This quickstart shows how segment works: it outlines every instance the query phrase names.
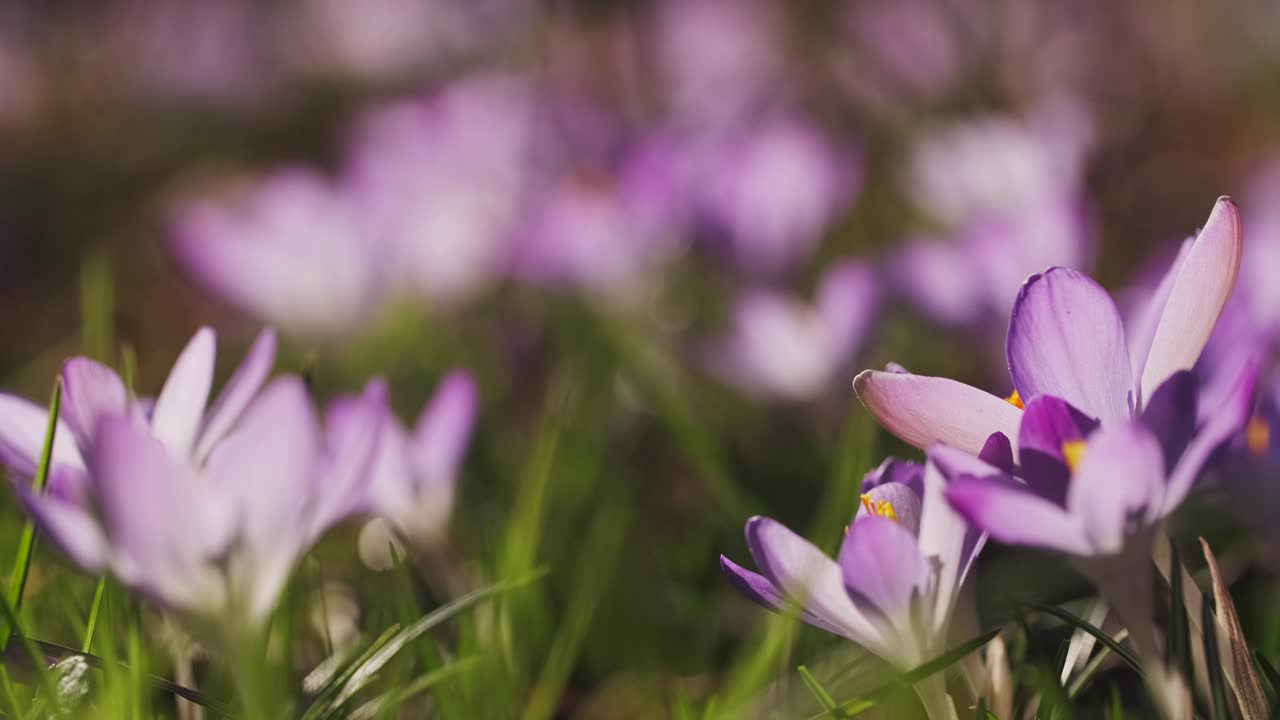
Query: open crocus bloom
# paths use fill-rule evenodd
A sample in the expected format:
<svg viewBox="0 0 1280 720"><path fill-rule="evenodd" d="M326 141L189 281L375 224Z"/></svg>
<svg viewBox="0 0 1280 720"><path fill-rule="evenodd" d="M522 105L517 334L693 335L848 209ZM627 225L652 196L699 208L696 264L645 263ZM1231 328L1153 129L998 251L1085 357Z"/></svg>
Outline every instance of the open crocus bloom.
<svg viewBox="0 0 1280 720"><path fill-rule="evenodd" d="M37 523L80 565L93 572L111 571L125 583L146 593L163 606L186 615L214 618L235 615L259 623L270 613L295 561L328 525L343 515L340 502L325 510L322 497L353 498L376 440L375 417L366 417L364 435L341 447L326 447L318 417L300 378L288 376L266 383L274 359L275 335L265 331L212 407L206 408L213 379L215 344L213 331L202 328L181 354L154 405L134 399L114 371L83 357L70 360L62 372L65 389L47 492L39 495L23 484L18 490ZM19 473L30 474L40 453L48 412L19 398L0 395L0 441L7 463Z"/></svg>
<svg viewBox="0 0 1280 720"><path fill-rule="evenodd" d="M994 468L974 473L974 462L966 454L940 445L930 450L930 458L951 479L944 495L962 516L1001 542L1052 549L1071 555L1096 584L1144 652L1156 652L1154 637L1150 632L1152 577L1149 567L1154 528L1181 504L1209 457L1244 427L1250 416L1257 377L1257 363L1248 365L1223 403L1197 432L1195 425L1197 397L1194 377L1186 370L1173 375L1152 397L1141 417L1100 424L1060 398L1042 395L1028 404L1021 424L1019 442L1021 482Z"/></svg>
<svg viewBox="0 0 1280 720"><path fill-rule="evenodd" d="M944 501L944 475L931 463L923 467L906 463L893 470L893 477L908 482L884 481L867 490L835 561L777 521L754 516L746 525L746 541L762 574L754 573L721 556L721 568L740 591L761 605L782 613L793 612L808 624L852 640L903 671L913 668L945 652L949 624L959 591L985 538L968 526ZM939 680L916 688L931 717L947 717L951 702ZM975 466L988 467L975 458L965 458ZM890 477L881 471L880 480Z"/></svg>
<svg viewBox="0 0 1280 720"><path fill-rule="evenodd" d="M854 380L855 391L879 422L902 440L922 449L940 442L976 455L994 431L1017 439L1023 404L1045 394L1061 398L1086 415L1107 424L1135 418L1160 386L1177 371L1192 369L1232 292L1240 265L1242 243L1239 213L1230 198L1220 198L1204 227L1151 298L1150 309L1128 339L1112 298L1094 281L1075 271L1055 267L1028 279L1016 298L1007 338L1007 355L1015 393L1007 400L949 379L894 372L865 371Z"/></svg>
<svg viewBox="0 0 1280 720"><path fill-rule="evenodd" d="M412 430L405 428L390 406L385 380L372 381L361 396L341 398L330 406L327 415L330 444L335 447L358 445L367 433L367 417L371 412L378 426L376 445L369 470L369 478L358 501L359 510L387 519L396 531L418 549L426 549L443 541L454 502L459 468L473 432L477 409L477 388L470 373L454 370L443 379Z"/></svg>
<svg viewBox="0 0 1280 720"><path fill-rule="evenodd" d="M826 274L812 303L800 301L772 290L756 289L744 296L735 306L733 330L710 348L708 361L709 368L726 381L750 394L792 400L801 400L813 397L828 389L834 379L862 346L875 318L879 289L870 269L855 261L847 261L837 265Z"/></svg>

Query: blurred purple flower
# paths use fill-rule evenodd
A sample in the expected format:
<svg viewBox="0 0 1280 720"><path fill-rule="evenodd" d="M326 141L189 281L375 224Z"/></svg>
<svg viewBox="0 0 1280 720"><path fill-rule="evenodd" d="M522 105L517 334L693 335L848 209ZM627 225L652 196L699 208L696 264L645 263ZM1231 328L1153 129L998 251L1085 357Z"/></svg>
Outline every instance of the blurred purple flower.
<svg viewBox="0 0 1280 720"><path fill-rule="evenodd" d="M861 263L850 261L834 266L824 277L812 305L769 290L753 290L736 303L731 333L713 345L708 362L710 368L725 380L750 393L792 400L810 399L826 391L862 345L876 315L879 289L870 269Z"/></svg>
<svg viewBox="0 0 1280 720"><path fill-rule="evenodd" d="M745 268L763 274L776 273L808 258L827 228L854 199L862 181L861 157L834 144L817 128L797 118L774 118L738 131L696 141L693 156L689 191L695 195L703 216L730 247L733 258Z"/></svg>
<svg viewBox="0 0 1280 720"><path fill-rule="evenodd" d="M644 296L652 284L656 270L683 249L688 214L681 199L676 162L670 150L658 141L639 146L626 155L616 176L569 172L550 180L531 194L517 239L515 273L544 284L580 287L611 298L633 300Z"/></svg>
<svg viewBox="0 0 1280 720"><path fill-rule="evenodd" d="M360 506L366 511L387 519L397 532L413 546L423 549L437 545L444 539L454 502L459 468L473 432L477 409L477 392L474 380L467 372L454 371L444 378L410 433L396 417L390 406L385 381L372 381L362 396L342 398L333 403L327 413L327 425L333 447L358 446L368 431L365 425L371 412L379 426L377 442Z"/></svg>
<svg viewBox="0 0 1280 720"><path fill-rule="evenodd" d="M218 295L258 319L282 327L287 333L320 338L340 338L356 333L369 318L383 290L381 253L342 192L325 178L307 170L289 168L226 194L192 197L177 209L173 226L174 252L195 277Z"/></svg>
<svg viewBox="0 0 1280 720"><path fill-rule="evenodd" d="M854 382L860 399L883 426L903 440L922 449L939 442L976 454L992 433L1000 432L1013 439L1022 416L1019 407L1043 394L1058 397L1105 424L1123 421L1140 414L1155 392L1171 375L1194 366L1234 288L1242 251L1240 216L1233 202L1224 197L1217 202L1205 226L1188 249L1184 261L1175 265L1128 338L1111 296L1091 279L1070 269L1052 268L1027 280L1017 297L1011 316L1006 350L1015 393L1008 401L953 380L893 372L864 371Z"/></svg>
<svg viewBox="0 0 1280 720"><path fill-rule="evenodd" d="M358 81L377 82L398 79L433 62L444 61L494 38L494 22L505 15L512 15L517 4L506 0L365 0L357 4L344 0L305 0L278 14L276 36L294 64L314 72L335 73Z"/></svg>
<svg viewBox="0 0 1280 720"><path fill-rule="evenodd" d="M945 495L960 514L1001 542L1053 549L1073 556L1083 571L1091 577L1133 635L1141 652L1156 653L1150 622L1152 594L1150 563L1154 527L1181 504L1212 454L1245 427L1252 408L1258 368L1254 363L1242 373L1225 402L1212 410L1209 420L1197 431L1197 385L1190 371L1179 371L1157 390L1139 417L1099 424L1064 400L1044 393L1028 404L1019 429L1020 483L1004 472L976 476L964 469L949 472L946 454L964 455L939 445L929 453L952 481Z"/></svg>
<svg viewBox="0 0 1280 720"><path fill-rule="evenodd" d="M765 607L784 614L793 613L808 624L851 640L905 672L946 651L949 627L959 592L986 538L969 527L944 501L945 478L932 463L922 473L923 494L894 481L868 489L835 560L829 559L822 551L774 520L754 516L746 525L747 544L762 574L753 573L721 555L721 569L743 594ZM943 683L924 682L916 688L931 717L955 717Z"/></svg>
<svg viewBox="0 0 1280 720"><path fill-rule="evenodd" d="M919 237L908 240L889 266L896 285L917 307L946 324L973 326L1007 314L1014 291L1029 272L1051 265L1079 267L1089 264L1092 250L1080 183L1088 130L1076 107L1063 103L1045 107L1037 118L1024 122L998 117L953 126L921 140L915 148L905 180L906 189L919 207L946 228L940 237Z"/></svg>
<svg viewBox="0 0 1280 720"><path fill-rule="evenodd" d="M749 116L778 92L783 73L782 49L778 35L779 19L773 15L768 3L755 0L666 0L658 10L658 67L670 99L671 111L678 125L688 128L714 129L735 123Z"/></svg>
<svg viewBox="0 0 1280 720"><path fill-rule="evenodd" d="M200 329L180 356L154 404L133 398L115 372L87 358L72 358L63 369L65 394L47 492L36 495L28 485L18 486L25 504L45 531L80 565L93 572L108 570L165 607L185 615L260 623L270 614L295 562L326 528L345 514L342 504L321 502L340 497L350 509L376 440L376 416L365 417L363 435L337 448L326 448L319 421L301 380L290 375L267 383L275 352L275 335L264 331L212 406L206 407L213 379L215 339L212 329ZM47 412L23 399L0 395L0 443L6 463L18 473L30 476L39 457Z"/></svg>
<svg viewBox="0 0 1280 720"><path fill-rule="evenodd" d="M464 79L423 100L399 102L372 112L360 125L348 159L346 182L360 214L369 221L375 242L384 248L390 284L411 296L445 304L465 300L489 284L507 262L511 237L531 162L533 119L532 90L523 79L507 76L476 76Z"/></svg>

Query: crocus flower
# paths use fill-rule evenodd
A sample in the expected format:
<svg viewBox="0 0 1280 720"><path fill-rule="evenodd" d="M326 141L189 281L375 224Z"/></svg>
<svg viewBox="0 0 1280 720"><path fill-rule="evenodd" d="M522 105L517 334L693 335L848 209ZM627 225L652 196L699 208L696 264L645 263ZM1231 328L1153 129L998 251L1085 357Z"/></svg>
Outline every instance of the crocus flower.
<svg viewBox="0 0 1280 720"><path fill-rule="evenodd" d="M326 447L318 418L301 380L290 375L266 382L274 359L275 335L264 332L211 407L207 405L214 371L215 336L207 327L198 332L180 356L154 404L133 398L115 372L87 358L72 358L63 369L64 395L47 492L38 495L25 485L18 486L25 503L44 531L80 565L93 572L108 571L172 611L197 619L260 622L269 614L296 560L342 512L340 505L321 502L330 498L353 498L377 437L374 416L365 417L364 433L339 447ZM0 443L6 463L20 474L30 474L38 457L47 413L23 399L0 395Z"/></svg>
<svg viewBox="0 0 1280 720"><path fill-rule="evenodd" d="M1177 372L1152 396L1141 416L1100 424L1061 398L1041 394L1028 404L1020 426L1019 446L1021 483L1004 473L973 474L969 468L950 468L936 447L930 454L951 480L945 496L960 514L1001 542L1056 550L1068 554L1093 581L1132 634L1137 647L1150 657L1157 657L1157 647L1150 620L1153 588L1149 566L1157 524L1180 505L1211 455L1245 426L1252 408L1258 366L1254 363L1238 378L1231 392L1200 430L1195 428L1197 395L1194 376L1188 371Z"/></svg>
<svg viewBox="0 0 1280 720"><path fill-rule="evenodd" d="M629 149L614 172L567 171L549 179L527 199L525 217L516 236L514 271L520 276L545 285L582 289L611 300L629 301L647 297L660 267L683 251L688 212L677 183L679 173L672 149L656 139Z"/></svg>
<svg viewBox="0 0 1280 720"><path fill-rule="evenodd" d="M835 560L778 522L764 517L753 517L746 525L747 544L762 574L748 570L721 556L721 567L737 588L755 602L780 613L793 613L804 622L851 640L905 672L941 654L947 649L948 629L958 594L984 541L944 501L945 479L932 462L919 470L922 494L906 484L886 481L866 491ZM954 707L940 679L920 683L916 689L931 718L954 718ZM984 466L976 459L964 457L959 463Z"/></svg>
<svg viewBox="0 0 1280 720"><path fill-rule="evenodd" d="M920 139L912 152L904 179L905 190L921 210L940 224L943 231L909 238L888 265L896 287L920 310L943 324L980 328L1008 315L1016 289L1030 272L1052 265L1083 268L1090 261L1092 242L1081 190L1083 163L1088 134L1087 123L1069 103L1065 108L1049 107L1025 120L999 116L984 118L944 128Z"/></svg>
<svg viewBox="0 0 1280 720"><path fill-rule="evenodd" d="M773 15L769 4L755 0L669 0L658 7L658 66L677 122L683 126L714 130L732 124L749 115L779 89L783 68L782 48L778 32L779 18Z"/></svg>
<svg viewBox="0 0 1280 720"><path fill-rule="evenodd" d="M518 76L477 75L466 77L425 98L397 102L371 111L359 124L344 167L344 183L382 256L387 270L385 281L399 293L436 304L457 304L472 297L491 284L506 265L531 162L534 122L531 85Z"/></svg>
<svg viewBox="0 0 1280 720"><path fill-rule="evenodd" d="M1086 415L1105 424L1124 421L1139 415L1158 388L1178 371L1192 369L1234 287L1243 247L1238 210L1229 198L1221 198L1180 264L1175 264L1129 340L1112 298L1095 282L1079 272L1056 267L1027 279L1012 309L1006 351L1015 393L1007 400L953 380L895 372L864 371L853 383L861 400L883 426L909 444L925 449L938 442L976 454L995 431L1017 439L1023 404L1045 394L1061 398Z"/></svg>
<svg viewBox="0 0 1280 720"><path fill-rule="evenodd" d="M731 333L712 347L708 363L719 376L748 393L791 400L812 398L830 387L831 383L861 346L875 317L879 290L870 269L855 260L836 265L823 279L813 303L799 301L776 291L760 289L751 291L736 304Z"/></svg>
<svg viewBox="0 0 1280 720"><path fill-rule="evenodd" d="M473 432L477 409L477 393L475 383L469 373L454 370L443 379L411 431L403 426L390 407L386 383L381 380L372 381L361 396L341 398L331 405L327 414L327 425L333 447L360 446L369 431L365 426L370 415L376 418L378 432L368 479L358 503L362 511L381 517L390 522L394 530L416 548L425 549L440 543L446 532L455 497L459 468Z"/></svg>
<svg viewBox="0 0 1280 720"><path fill-rule="evenodd" d="M691 149L691 188L702 215L716 236L726 245L733 260L746 269L761 274L774 274L804 261L817 246L825 230L854 199L862 181L861 159L856 153L831 141L819 128L798 117L776 117L708 139L697 139Z"/></svg>
<svg viewBox="0 0 1280 720"><path fill-rule="evenodd" d="M337 339L355 334L369 318L382 294L382 257L341 188L313 171L289 167L226 192L188 198L176 211L173 226L174 252L196 279L221 297L255 318L280 327L289 334L318 339Z"/></svg>

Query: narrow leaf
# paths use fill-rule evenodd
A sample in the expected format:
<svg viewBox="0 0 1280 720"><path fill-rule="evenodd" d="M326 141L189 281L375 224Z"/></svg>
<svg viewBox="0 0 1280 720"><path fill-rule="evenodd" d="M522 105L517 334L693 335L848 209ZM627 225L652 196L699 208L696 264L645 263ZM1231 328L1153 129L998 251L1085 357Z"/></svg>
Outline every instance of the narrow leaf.
<svg viewBox="0 0 1280 720"><path fill-rule="evenodd" d="M845 718L844 714L839 708L833 697L829 693L804 665L798 666L798 671L806 687L824 709L830 717Z"/></svg>
<svg viewBox="0 0 1280 720"><path fill-rule="evenodd" d="M1253 664L1250 651L1245 638L1233 600L1221 575L1215 556L1206 540L1202 537L1200 541L1211 574L1213 593L1221 630L1225 632L1231 656L1229 660L1234 669L1236 680L1233 689L1244 720L1265 720L1270 714L1262 684Z"/></svg>
<svg viewBox="0 0 1280 720"><path fill-rule="evenodd" d="M15 616L21 608L23 596L33 557L36 535L35 523L29 519L23 524L6 601ZM34 492L41 493L47 484L51 463L51 457L59 418L62 394L62 385L60 377L55 383L49 410L48 422L43 450L37 472L33 482ZM9 639L16 626L10 622L0 629L0 654L7 648Z"/></svg>
<svg viewBox="0 0 1280 720"><path fill-rule="evenodd" d="M1066 610L1055 606L1044 604L1030 604L1029 607L1043 613L1051 615L1092 635L1103 645L1120 658L1140 675L1144 673L1136 657L1127 649L1105 632L1093 625Z"/></svg>
<svg viewBox="0 0 1280 720"><path fill-rule="evenodd" d="M1223 666L1219 653L1213 597L1205 594L1202 605L1202 630L1205 649L1205 663L1209 678L1210 692L1214 720L1228 720L1229 717L1224 689Z"/></svg>

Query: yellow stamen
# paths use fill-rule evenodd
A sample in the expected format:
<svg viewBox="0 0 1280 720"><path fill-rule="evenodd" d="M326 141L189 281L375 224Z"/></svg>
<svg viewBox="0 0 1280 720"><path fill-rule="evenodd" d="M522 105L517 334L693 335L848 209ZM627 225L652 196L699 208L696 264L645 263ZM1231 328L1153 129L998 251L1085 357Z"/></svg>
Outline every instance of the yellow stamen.
<svg viewBox="0 0 1280 720"><path fill-rule="evenodd" d="M1014 390L1005 400L1014 406L1020 409L1025 409L1024 404L1017 390Z"/></svg>
<svg viewBox="0 0 1280 720"><path fill-rule="evenodd" d="M878 499L873 498L868 492L861 495L861 502L863 507L869 514L887 518L894 521L898 520L895 508L888 500Z"/></svg>
<svg viewBox="0 0 1280 720"><path fill-rule="evenodd" d="M1246 430L1246 442L1249 452L1255 456L1261 456L1269 449L1271 442L1271 431L1269 423L1264 418L1254 417L1248 422Z"/></svg>
<svg viewBox="0 0 1280 720"><path fill-rule="evenodd" d="M1065 441L1062 446L1062 454L1069 470L1074 473L1082 460L1085 453L1086 443L1082 440Z"/></svg>

